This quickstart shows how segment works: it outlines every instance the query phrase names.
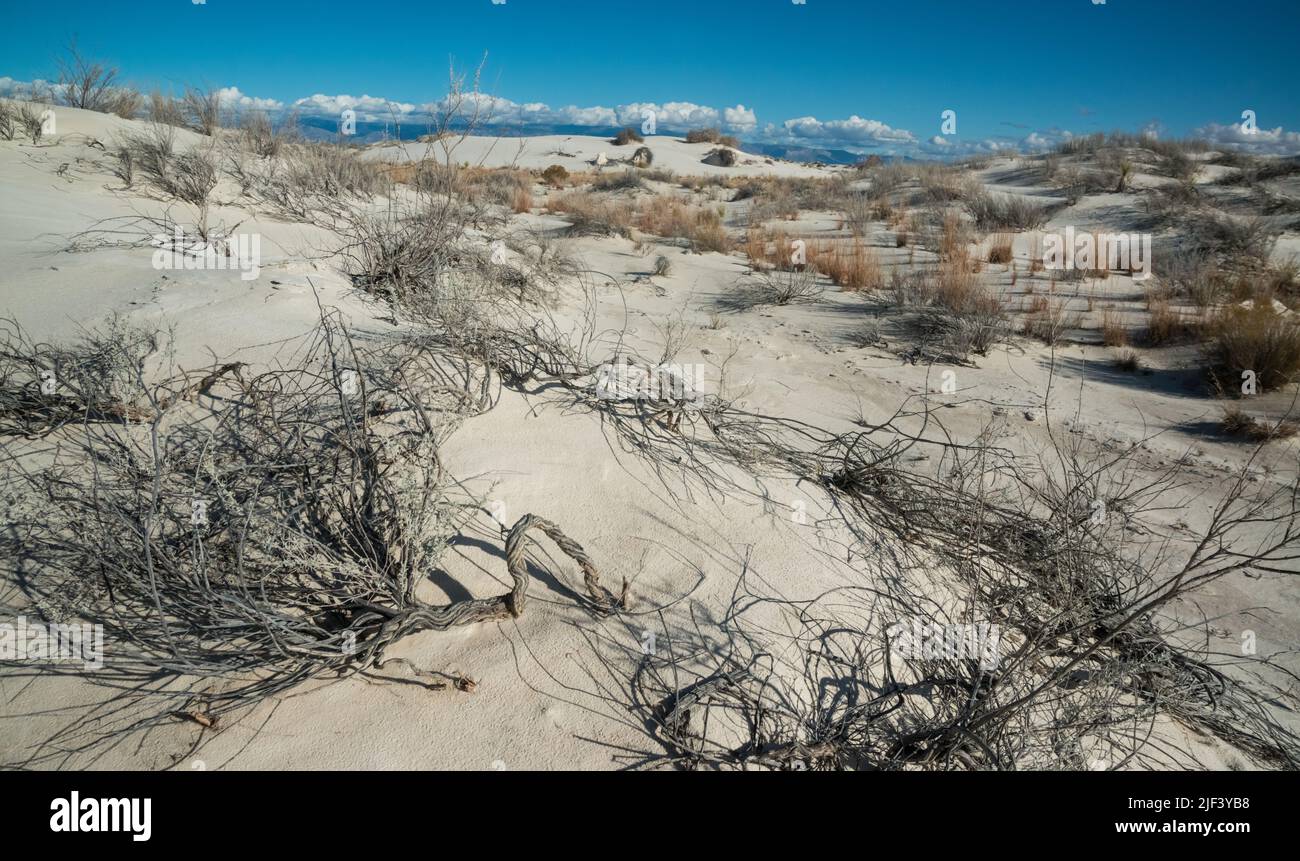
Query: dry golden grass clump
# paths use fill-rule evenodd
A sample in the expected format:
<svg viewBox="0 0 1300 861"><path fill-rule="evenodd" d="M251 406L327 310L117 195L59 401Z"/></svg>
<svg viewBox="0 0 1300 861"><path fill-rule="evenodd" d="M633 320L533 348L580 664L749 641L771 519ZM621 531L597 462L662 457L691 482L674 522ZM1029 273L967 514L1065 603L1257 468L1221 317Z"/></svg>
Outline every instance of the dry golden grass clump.
<svg viewBox="0 0 1300 861"><path fill-rule="evenodd" d="M1167 299L1152 299L1149 303L1150 316L1145 339L1148 346L1162 346L1187 340L1193 336L1197 329L1197 321L1188 319L1182 311L1173 307Z"/></svg>
<svg viewBox="0 0 1300 861"><path fill-rule="evenodd" d="M1008 234L1000 233L993 236L989 248L987 259L990 264L1010 264L1013 258L1012 237Z"/></svg>
<svg viewBox="0 0 1300 861"><path fill-rule="evenodd" d="M1058 344L1069 330L1080 327L1081 314L1069 311L1069 300L1061 299L1054 299L1044 296L1033 296L1031 300L1022 324L1022 330L1025 335L1039 339L1050 345Z"/></svg>
<svg viewBox="0 0 1300 861"><path fill-rule="evenodd" d="M884 280L878 257L873 251L855 238L847 241L824 241L817 244L809 256L809 261L817 271L827 276L832 282L846 291L877 290L884 286Z"/></svg>
<svg viewBox="0 0 1300 861"><path fill-rule="evenodd" d="M687 143L712 143L735 149L740 149L740 141L733 136L724 135L719 128L715 127L696 129L688 131L685 139Z"/></svg>
<svg viewBox="0 0 1300 861"><path fill-rule="evenodd" d="M1258 443L1294 437L1300 434L1300 424L1289 420L1284 420L1271 424L1246 414L1239 406L1230 405L1224 408L1224 417L1220 425L1225 434Z"/></svg>
<svg viewBox="0 0 1300 861"><path fill-rule="evenodd" d="M1252 375L1259 391L1276 390L1300 379L1300 327L1292 317L1275 312L1269 303L1253 303L1247 307L1234 306L1223 310L1212 318L1206 327L1209 339L1206 349L1208 372L1213 382L1224 391L1241 392L1243 379Z"/></svg>
<svg viewBox="0 0 1300 861"><path fill-rule="evenodd" d="M625 127L618 132L612 142L616 146L624 146L633 143L643 143L644 137L632 127Z"/></svg>
<svg viewBox="0 0 1300 861"><path fill-rule="evenodd" d="M785 233L758 226L751 226L747 232L744 250L754 269L763 268L788 269L793 265L794 245L795 239Z"/></svg>
<svg viewBox="0 0 1300 861"><path fill-rule="evenodd" d="M650 199L636 217L637 225L642 231L663 237L683 238L690 240L697 250L725 253L731 251L732 241L723 223L722 215L717 209L706 207L697 207L677 198L658 196Z"/></svg>
<svg viewBox="0 0 1300 861"><path fill-rule="evenodd" d="M569 230L570 235L592 235L609 234L629 236L633 225L635 212L631 204L625 201L612 200L587 192L572 191L548 199L546 203L547 212L567 215L571 223Z"/></svg>
<svg viewBox="0 0 1300 861"><path fill-rule="evenodd" d="M542 181L553 188L562 188L570 176L569 171L561 165L549 165L541 174Z"/></svg>
<svg viewBox="0 0 1300 861"><path fill-rule="evenodd" d="M1107 346L1116 347L1128 346L1129 341L1129 333L1127 328L1123 323L1118 312L1113 307L1109 306L1103 310L1101 329L1103 344Z"/></svg>

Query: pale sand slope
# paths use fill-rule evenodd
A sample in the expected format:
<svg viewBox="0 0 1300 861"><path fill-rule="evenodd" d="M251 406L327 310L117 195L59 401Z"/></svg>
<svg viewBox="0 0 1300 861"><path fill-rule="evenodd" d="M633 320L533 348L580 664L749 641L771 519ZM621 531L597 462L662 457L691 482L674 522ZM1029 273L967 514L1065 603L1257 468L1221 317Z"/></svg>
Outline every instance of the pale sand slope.
<svg viewBox="0 0 1300 861"><path fill-rule="evenodd" d="M476 694L432 693L417 686L351 680L288 697L213 735L181 721L137 745L119 745L93 765L127 768L358 768L611 768L637 761L636 751L657 752L623 702L602 700L589 670L625 699L626 680L603 676L580 629L597 627L570 597L582 581L576 567L550 550L533 578L529 610L520 620L412 637L391 652L432 670L465 673L479 681ZM546 397L506 393L494 410L465 424L442 451L447 467L502 508L507 523L529 511L550 518L586 547L611 584L628 575L641 611L676 599L703 578L693 597L712 613L722 612L745 565L770 593L805 599L855 577L843 560L841 535L817 491L770 481L771 511L742 498L672 500L643 461L617 451L594 416L547 406ZM355 296L328 259L308 260L328 240L313 228L264 220L245 221L279 245L260 279L246 283L230 272L155 272L145 248L60 254L61 240L103 218L161 206L136 194L115 192L101 152L66 134L90 133L105 139L120 120L60 110L60 135L49 145L0 144L0 313L16 317L38 337L63 336L117 311L136 324L175 326L182 365L205 364L215 357L267 361L279 342L310 329L318 310L305 280L310 276L325 303L341 307L363 331L392 331L384 310ZM666 243L638 250L626 239L584 239L573 246L591 268L623 277L625 286L600 288L599 327L627 328L630 342L649 351L659 345L657 326L679 312L693 324L692 341L679 360L716 365L735 349L728 371L733 389L748 389L740 405L843 430L862 409L868 419L882 420L910 394L938 393L938 382L926 368L902 363L887 350L856 347L852 339L868 318L859 297L831 291L823 303L724 315L712 329L713 304L746 269L741 255L689 254ZM1187 426L1217 419L1218 408L1183 388L1178 371L1160 372L1147 385L1105 370L1105 349L1062 347L1051 398L1057 427L1118 445L1172 427L1142 452L1154 469L1186 454L1201 506L1167 515L1197 528L1242 448L1190 433ZM1046 446L1043 410L1051 351L1025 341L957 370L964 405L941 411L955 438L970 438L993 419L1005 445L1031 453ZM1217 648L1232 650L1243 627L1257 630L1262 653L1292 648L1299 642L1300 595L1272 580L1225 579L1200 597L1215 622ZM26 685L0 675L0 762L15 762L68 718L47 710L105 696L74 678ZM426 595L431 601L500 593L506 582L500 538L485 530L464 540ZM634 647L659 620L647 614L604 624L603 635ZM1198 757L1213 767L1237 760L1218 742L1197 741ZM659 253L673 260L671 276L639 281ZM561 226L553 216L518 216L519 226ZM213 215L233 225L248 215L225 207ZM808 223L832 230L834 218L805 213ZM551 163L549 143L540 145L533 167ZM807 508L806 526L789 516L800 502ZM671 145L651 142L672 168ZM1005 415L993 417L992 404L1006 404ZM53 174L66 161L70 180ZM563 300L576 309L576 289Z"/></svg>
<svg viewBox="0 0 1300 861"><path fill-rule="evenodd" d="M553 135L530 137L473 137L465 139L455 150L455 161L476 166L497 167L513 166L525 169L542 169L557 163L572 172L592 169L599 155L604 154L609 162L607 169L616 169L641 146L649 147L654 156L652 168L670 170L680 175L734 175L823 176L842 169L834 166L814 167L738 151L736 166L725 167L704 163L704 159L718 145L706 143L687 143L683 138L667 135L646 136L645 143L616 146L606 137ZM427 158L436 161L444 161L444 147L437 143L403 142L399 144L374 145L367 150L366 158L392 162L419 161Z"/></svg>

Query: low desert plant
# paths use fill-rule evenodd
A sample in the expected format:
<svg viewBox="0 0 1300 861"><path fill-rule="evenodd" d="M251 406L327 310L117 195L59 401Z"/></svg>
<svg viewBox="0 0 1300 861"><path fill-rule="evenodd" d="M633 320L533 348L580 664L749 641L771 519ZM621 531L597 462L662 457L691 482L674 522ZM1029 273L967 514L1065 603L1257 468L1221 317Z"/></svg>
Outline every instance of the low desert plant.
<svg viewBox="0 0 1300 861"><path fill-rule="evenodd" d="M542 173L541 177L544 182L554 188L561 188L569 178L569 173L566 168L561 165L556 164L548 166Z"/></svg>
<svg viewBox="0 0 1300 861"><path fill-rule="evenodd" d="M1035 296L1030 301L1028 311L1022 322L1022 330L1025 335L1040 339L1050 346L1059 343L1067 331L1079 327L1082 315L1069 311L1069 300L1054 300L1044 296Z"/></svg>
<svg viewBox="0 0 1300 861"><path fill-rule="evenodd" d="M1129 341L1129 335L1128 328L1124 325L1118 312L1112 307L1108 307L1103 310L1101 331L1103 344L1112 347L1122 347L1127 345Z"/></svg>
<svg viewBox="0 0 1300 861"><path fill-rule="evenodd" d="M277 133L266 111L251 111L240 117L240 130L243 142L249 151L263 157L273 157L279 155L283 146L291 136L292 124L287 124L283 131Z"/></svg>
<svg viewBox="0 0 1300 861"><path fill-rule="evenodd" d="M592 189L596 191L618 191L639 189L645 187L642 178L638 172L632 169L602 173L595 177L591 184Z"/></svg>
<svg viewBox="0 0 1300 861"><path fill-rule="evenodd" d="M119 70L101 62L88 59L81 54L74 41L69 46L65 55L59 62L59 81L65 103L72 107L108 113L113 109L114 97L114 84Z"/></svg>
<svg viewBox="0 0 1300 861"><path fill-rule="evenodd" d="M1129 349L1121 351L1116 357L1115 362L1115 366L1120 370L1130 373L1136 373L1140 371L1142 366L1136 351Z"/></svg>
<svg viewBox="0 0 1300 861"><path fill-rule="evenodd" d="M17 110L8 100L0 99L0 139L11 141L14 139L17 129Z"/></svg>
<svg viewBox="0 0 1300 861"><path fill-rule="evenodd" d="M1013 258L1013 245L1011 236L1007 234L997 234L991 240L987 258L989 264L1010 264Z"/></svg>
<svg viewBox="0 0 1300 861"><path fill-rule="evenodd" d="M718 166L731 167L737 163L736 151L725 147L720 147L712 150L706 155L704 162Z"/></svg>
<svg viewBox="0 0 1300 861"><path fill-rule="evenodd" d="M626 237L630 235L635 213L629 203L622 201L615 201L586 192L573 191L547 200L547 211L564 214L570 222L569 235L603 235L612 234Z"/></svg>
<svg viewBox="0 0 1300 861"><path fill-rule="evenodd" d="M637 130L631 127L625 127L617 133L612 142L616 146L624 146L633 143L642 143L645 139Z"/></svg>
<svg viewBox="0 0 1300 861"><path fill-rule="evenodd" d="M944 165L926 164L917 168L922 190L927 200L932 203L947 203L955 201L976 199L985 193L977 180L955 168Z"/></svg>
<svg viewBox="0 0 1300 861"><path fill-rule="evenodd" d="M126 119L134 119L141 113L144 103L144 98L141 93L136 90L127 88L120 88L113 91L107 106L108 110L117 116Z"/></svg>
<svg viewBox="0 0 1300 861"><path fill-rule="evenodd" d="M148 112L149 120L155 123L179 127L185 126L185 112L183 102L156 89L150 92Z"/></svg>
<svg viewBox="0 0 1300 861"><path fill-rule="evenodd" d="M845 242L835 241L819 243L810 256L810 262L817 271L825 275L844 291L877 290L885 285L879 261L875 253L858 240L852 239Z"/></svg>
<svg viewBox="0 0 1300 861"><path fill-rule="evenodd" d="M1047 207L1035 203L1020 195L997 195L986 193L981 193L970 198L967 202L967 206L975 220L976 226L983 230L1026 230L1041 227L1050 215Z"/></svg>
<svg viewBox="0 0 1300 861"><path fill-rule="evenodd" d="M113 168L114 173L124 184L125 188L132 188L134 181L134 156L132 148L118 146L114 153L115 162Z"/></svg>
<svg viewBox="0 0 1300 861"><path fill-rule="evenodd" d="M723 134L719 128L715 127L688 130L685 139L687 143L711 143L736 149L740 149L740 142L737 138Z"/></svg>
<svg viewBox="0 0 1300 861"><path fill-rule="evenodd" d="M43 111L38 110L39 106L31 103L24 103L19 106L16 115L18 122L26 136L30 139L33 145L39 144L44 132L44 124Z"/></svg>
<svg viewBox="0 0 1300 861"><path fill-rule="evenodd" d="M1225 392L1245 392L1245 382L1253 380L1259 392L1280 389L1300 378L1300 325L1288 317L1278 313L1267 303L1253 303L1246 307L1235 306L1221 310L1207 325L1209 340L1205 350L1209 377L1214 385Z"/></svg>
<svg viewBox="0 0 1300 861"><path fill-rule="evenodd" d="M756 270L751 278L747 281L732 295L725 298L722 303L728 309L737 311L766 306L784 306L793 304L815 302L821 297L822 290L812 269L796 270Z"/></svg>
<svg viewBox="0 0 1300 861"><path fill-rule="evenodd" d="M1189 252L1197 256L1218 260L1233 268L1259 270L1266 266L1280 231L1269 219L1258 216L1239 218L1228 214L1202 213L1187 220Z"/></svg>
<svg viewBox="0 0 1300 861"><path fill-rule="evenodd" d="M191 87L186 89L183 103L190 128L197 132L210 137L214 136L221 127L221 109L220 94L215 90L204 90Z"/></svg>
<svg viewBox="0 0 1300 861"><path fill-rule="evenodd" d="M1122 159L1117 164L1115 169L1116 181L1115 191L1118 193L1125 193L1128 189L1135 167L1133 163L1126 159Z"/></svg>
<svg viewBox="0 0 1300 861"><path fill-rule="evenodd" d="M1144 342L1149 346L1162 346L1186 340L1192 336L1196 327L1181 311L1173 307L1170 302L1164 299L1152 299L1149 303L1149 319Z"/></svg>
<svg viewBox="0 0 1300 861"><path fill-rule="evenodd" d="M653 164L654 158L653 152L648 147L642 146L637 149L629 160L635 167L642 168L648 168Z"/></svg>
<svg viewBox="0 0 1300 861"><path fill-rule="evenodd" d="M1247 414L1238 405L1232 404L1224 407L1224 415L1220 426L1225 434L1258 443L1294 437L1300 434L1300 424L1294 421L1282 420L1275 423L1260 420Z"/></svg>
<svg viewBox="0 0 1300 861"><path fill-rule="evenodd" d="M531 189L524 187L514 189L511 205L512 211L516 213L530 213L534 205Z"/></svg>
<svg viewBox="0 0 1300 861"><path fill-rule="evenodd" d="M657 236L689 239L696 251L712 251L726 253L730 251L732 243L718 210L707 207L695 207L673 197L658 196L651 199L646 207L638 213L637 222L641 230Z"/></svg>

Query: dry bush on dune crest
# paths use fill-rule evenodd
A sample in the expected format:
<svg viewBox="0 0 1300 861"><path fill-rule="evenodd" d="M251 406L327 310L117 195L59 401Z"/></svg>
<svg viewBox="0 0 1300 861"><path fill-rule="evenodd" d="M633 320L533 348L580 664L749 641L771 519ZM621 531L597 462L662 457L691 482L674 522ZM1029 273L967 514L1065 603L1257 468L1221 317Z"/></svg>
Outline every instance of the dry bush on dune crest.
<svg viewBox="0 0 1300 861"><path fill-rule="evenodd" d="M634 143L640 143L644 142L644 137L632 127L625 127L618 132L612 142L616 146L625 146Z"/></svg>
<svg viewBox="0 0 1300 861"><path fill-rule="evenodd" d="M181 149L176 146L175 128L155 122L142 131L127 133L121 137L116 150L120 176L124 180L138 172L166 197L191 205L196 209L198 230L204 236L207 232L207 216L211 194L220 177L216 151L210 144Z"/></svg>
<svg viewBox="0 0 1300 861"><path fill-rule="evenodd" d="M0 99L0 140L12 141L17 131L17 108L5 99Z"/></svg>
<svg viewBox="0 0 1300 861"><path fill-rule="evenodd" d="M686 143L712 143L735 149L740 149L741 145L739 140L732 136L724 135L718 127L711 127L687 131L685 138Z"/></svg>
<svg viewBox="0 0 1300 861"><path fill-rule="evenodd" d="M112 112L115 102L115 83L118 73L117 69L82 56L74 40L68 47L66 55L59 60L59 82L63 89L63 100L71 107L101 112Z"/></svg>
<svg viewBox="0 0 1300 861"><path fill-rule="evenodd" d="M149 120L154 123L180 127L185 125L185 116L183 103L173 96L165 95L159 90L155 89L150 93L148 113Z"/></svg>
<svg viewBox="0 0 1300 861"><path fill-rule="evenodd" d="M214 137L222 126L220 93L215 90L205 90L189 86L184 93L183 104L189 126L192 130L209 137Z"/></svg>

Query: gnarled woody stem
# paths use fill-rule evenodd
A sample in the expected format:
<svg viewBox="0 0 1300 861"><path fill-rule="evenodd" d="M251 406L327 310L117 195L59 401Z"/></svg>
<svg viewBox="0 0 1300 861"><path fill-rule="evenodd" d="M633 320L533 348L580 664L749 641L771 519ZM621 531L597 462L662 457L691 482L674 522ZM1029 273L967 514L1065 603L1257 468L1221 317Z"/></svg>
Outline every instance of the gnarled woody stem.
<svg viewBox="0 0 1300 861"><path fill-rule="evenodd" d="M616 597L600 584L598 570L581 545L566 536L554 523L532 514L523 516L511 529L506 540L506 556L507 568L513 581L513 589L508 593L490 598L465 600L442 606L421 605L399 614L385 622L374 642L381 645L420 630L442 630L483 621L521 616L524 610L529 579L525 557L525 537L532 528L540 529L566 554L581 566L588 595L596 608L606 612L613 612L626 606L629 584L624 580L620 596Z"/></svg>

